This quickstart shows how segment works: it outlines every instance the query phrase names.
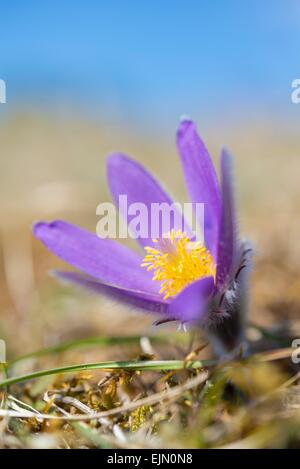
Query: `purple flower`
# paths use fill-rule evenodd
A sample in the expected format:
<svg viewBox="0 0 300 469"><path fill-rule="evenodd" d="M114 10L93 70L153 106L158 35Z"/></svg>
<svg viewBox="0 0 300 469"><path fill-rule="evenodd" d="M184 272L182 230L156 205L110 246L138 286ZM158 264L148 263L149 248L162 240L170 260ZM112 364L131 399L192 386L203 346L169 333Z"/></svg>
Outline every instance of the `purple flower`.
<svg viewBox="0 0 300 469"><path fill-rule="evenodd" d="M248 248L237 239L236 217L234 204L231 157L224 149L220 156L221 182L220 186L209 154L192 121L187 119L182 121L177 133L177 143L187 187L192 203L205 203L204 235L205 246L173 227L168 237L162 232L157 240L141 238L136 239L147 253L143 256L110 239L101 239L96 235L63 221L39 222L34 225L34 234L53 253L82 272L56 272L58 277L108 296L135 307L158 315L157 323L175 320L185 323L197 323L206 328L214 344L230 351L243 341L243 333L246 275L249 263ZM155 179L140 165L125 155L117 153L110 156L107 163L107 175L112 196L116 204L121 194L126 194L130 205L141 201L150 209L152 203L172 203L170 198Z"/></svg>

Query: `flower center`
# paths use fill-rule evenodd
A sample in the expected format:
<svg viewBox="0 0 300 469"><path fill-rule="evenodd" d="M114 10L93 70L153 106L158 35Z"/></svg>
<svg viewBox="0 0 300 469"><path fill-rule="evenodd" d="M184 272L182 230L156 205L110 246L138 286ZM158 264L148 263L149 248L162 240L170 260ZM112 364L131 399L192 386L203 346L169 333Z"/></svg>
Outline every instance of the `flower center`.
<svg viewBox="0 0 300 469"><path fill-rule="evenodd" d="M215 276L216 268L211 255L204 245L199 242L192 242L184 232L171 230L171 232L164 234L162 238L158 240L154 238L153 242L157 244L157 248L151 247L145 247L146 254L143 260L142 266L147 268L148 271L154 271L153 280L161 282L160 294L164 294L164 299L177 295L182 289L196 280L206 276Z"/></svg>

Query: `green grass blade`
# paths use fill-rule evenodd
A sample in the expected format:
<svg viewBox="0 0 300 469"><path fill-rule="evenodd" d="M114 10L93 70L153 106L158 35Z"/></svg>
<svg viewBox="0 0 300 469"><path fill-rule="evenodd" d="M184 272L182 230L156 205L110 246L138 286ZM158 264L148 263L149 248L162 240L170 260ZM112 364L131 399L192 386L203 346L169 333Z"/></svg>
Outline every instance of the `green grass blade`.
<svg viewBox="0 0 300 469"><path fill-rule="evenodd" d="M73 365L61 367L38 371L28 374L9 378L0 382L0 388L13 384L18 383L45 376L58 374L84 371L91 370L120 370L145 371L149 370L156 371L162 371L181 370L186 368L193 369L199 369L205 366L213 365L215 362L211 360L199 361L191 361L187 362L182 360L165 360L141 361L132 360L128 361L109 361L97 363L83 364Z"/></svg>
<svg viewBox="0 0 300 469"><path fill-rule="evenodd" d="M252 322L249 322L248 325L253 328L260 332L264 338L269 339L276 342L280 345L285 346L289 346L290 344L290 339L287 337L283 337L279 334L281 333L276 333L264 327Z"/></svg>
<svg viewBox="0 0 300 469"><path fill-rule="evenodd" d="M110 443L103 436L99 434L96 429L93 429L81 422L71 422L71 425L77 432L80 435L86 440L94 446L98 448L105 449L110 449L111 447Z"/></svg>
<svg viewBox="0 0 300 469"><path fill-rule="evenodd" d="M139 344L142 337L141 336L109 337L99 336L101 337L95 337L83 339L73 340L65 342L49 347L38 350L21 356L9 362L10 367L15 364L28 359L41 357L47 355L56 354L60 353L76 348L86 347L101 346L126 345ZM171 340L165 336L157 336L148 338L154 343L164 343Z"/></svg>

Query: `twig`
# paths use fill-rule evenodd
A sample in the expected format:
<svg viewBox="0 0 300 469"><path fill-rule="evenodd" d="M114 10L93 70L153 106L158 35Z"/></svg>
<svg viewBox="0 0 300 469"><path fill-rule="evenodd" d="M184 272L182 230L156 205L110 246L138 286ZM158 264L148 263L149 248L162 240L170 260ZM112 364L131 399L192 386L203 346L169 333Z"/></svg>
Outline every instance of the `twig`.
<svg viewBox="0 0 300 469"><path fill-rule="evenodd" d="M99 412L93 412L88 415L71 415L67 417L43 414L39 414L37 418L56 420L72 420L76 421L87 420L91 420L109 417L125 412L131 411L139 407L147 405L153 405L157 403L176 398L185 392L196 387L207 380L209 375L208 371L202 371L195 377L190 379L183 384L155 394L144 398L137 401L126 404L110 410ZM0 416L6 416L18 418L29 418L28 411L24 412L19 412L0 409ZM30 417L37 417L35 413L31 413Z"/></svg>

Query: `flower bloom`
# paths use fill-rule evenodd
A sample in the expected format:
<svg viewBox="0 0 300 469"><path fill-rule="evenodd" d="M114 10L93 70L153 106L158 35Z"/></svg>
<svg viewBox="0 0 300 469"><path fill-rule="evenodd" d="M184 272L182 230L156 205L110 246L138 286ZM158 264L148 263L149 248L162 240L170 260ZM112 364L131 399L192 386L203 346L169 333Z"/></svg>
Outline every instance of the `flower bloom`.
<svg viewBox="0 0 300 469"><path fill-rule="evenodd" d="M112 240L100 238L96 235L63 221L39 222L34 225L34 234L49 250L82 272L57 272L58 277L106 295L142 310L158 314L157 323L174 320L184 323L197 323L207 328L213 340L217 337L222 346L227 350L238 346L242 339L244 313L246 273L249 262L248 255L249 250L238 240L234 202L231 158L225 149L220 156L221 181L220 185L208 151L198 134L195 125L191 120L186 119L181 122L177 134L177 145L190 198L193 204L204 203L204 235L205 245L195 239L187 232L182 232L174 225L169 233L163 233L156 239L141 237L136 239L144 250L144 256ZM170 198L155 179L139 164L123 154L117 153L108 157L107 170L108 181L114 202L118 205L119 195L126 194L130 203L143 202L150 209L152 203L172 203Z"/></svg>

